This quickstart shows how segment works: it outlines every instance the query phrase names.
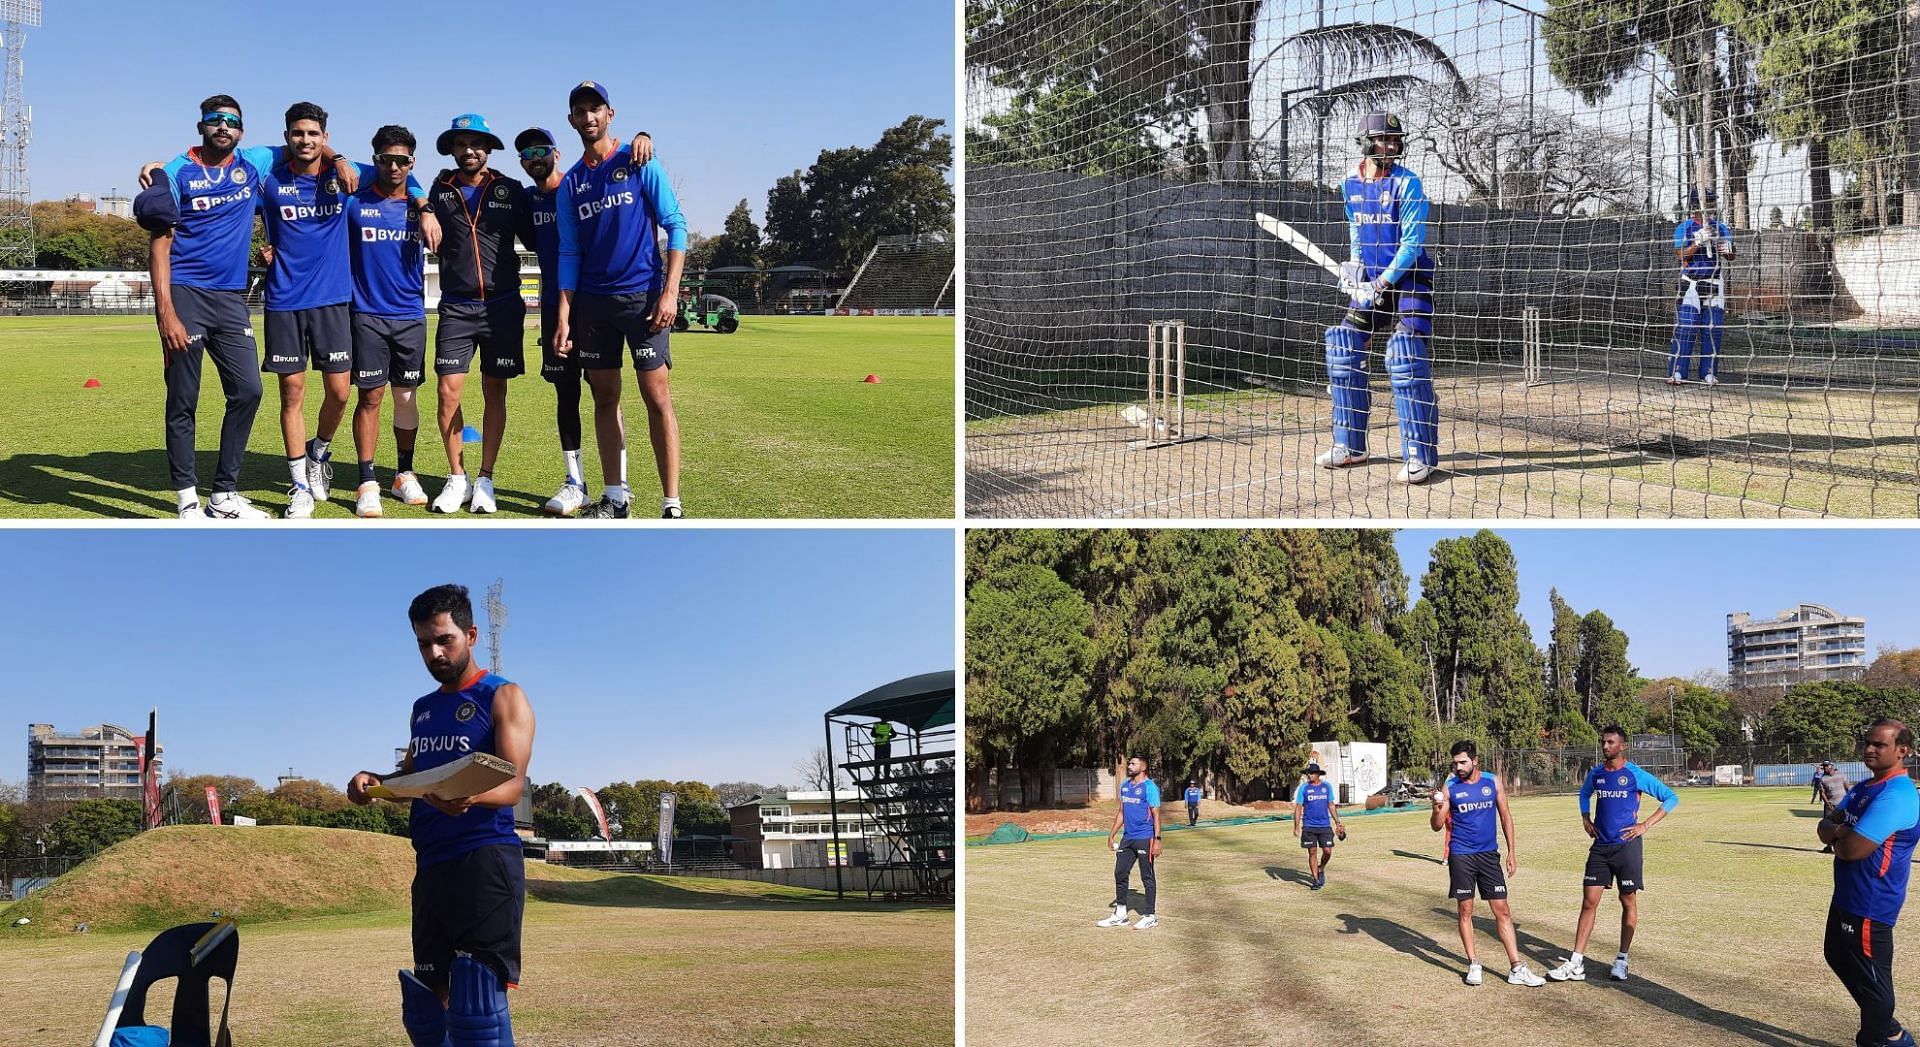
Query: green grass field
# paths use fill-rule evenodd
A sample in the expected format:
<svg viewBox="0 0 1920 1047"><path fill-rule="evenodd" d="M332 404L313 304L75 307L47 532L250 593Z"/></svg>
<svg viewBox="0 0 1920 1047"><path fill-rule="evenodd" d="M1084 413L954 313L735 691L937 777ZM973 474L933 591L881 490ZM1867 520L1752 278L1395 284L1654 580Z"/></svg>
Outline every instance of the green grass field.
<svg viewBox="0 0 1920 1047"><path fill-rule="evenodd" d="M683 440L682 493L689 517L951 518L954 510L954 320L935 317L749 317L732 336L696 331L674 336L673 392ZM151 317L0 317L0 517L171 517L174 505L162 447L161 353ZM534 372L511 383L507 433L495 474L500 517L536 515L565 474L555 429L553 388L539 377L536 332L529 330L526 350ZM242 473L243 493L276 515L284 508L287 479L275 378L263 375L265 390ZM629 443L629 477L641 517L657 513L659 491L641 403L629 369L623 399ZM206 367L197 429L203 498L213 471L222 401L217 375ZM437 399L430 382L421 393L423 425L415 465L430 495L437 494L448 468L433 427ZM356 471L348 417L335 437L336 478L333 499L314 518L351 520ZM377 462L384 487L394 463L390 403L384 414ZM478 373L470 375L463 400L466 423L478 429L482 417ZM596 498L600 487L588 401L585 412L588 480ZM386 500L386 519L427 519L429 511ZM305 405L310 433L318 410L318 376L310 373ZM478 471L478 443L465 450L466 468Z"/></svg>
<svg viewBox="0 0 1920 1047"><path fill-rule="evenodd" d="M1112 857L1102 836L969 848L966 855L967 1038L977 1044L1157 1043L1384 1044L1467 1041L1522 1045L1621 1042L1638 1045L1753 1044L1793 1047L1852 1043L1859 1013L1820 957L1832 861L1820 853L1806 789L1682 790L1680 808L1647 836L1644 892L1629 982L1610 982L1604 974L1618 943L1618 902L1609 891L1587 951L1589 980L1530 989L1505 984L1508 965L1483 903L1476 947L1488 981L1477 989L1461 984L1464 962L1439 842L1420 810L1348 818L1349 839L1338 847L1324 891L1307 890L1305 856L1285 822L1169 831L1158 869L1160 927L1146 931L1095 927L1112 897ZM1508 881L1522 955L1542 975L1571 949L1587 844L1571 795L1515 799L1519 873ZM1896 963L1902 1018L1919 1025L1920 949L1902 929Z"/></svg>
<svg viewBox="0 0 1920 1047"><path fill-rule="evenodd" d="M610 1047L629 1044L936 1044L954 1041L953 909L836 901L831 894L746 881L606 873L529 864L521 988L511 994L517 1042L533 1047ZM30 911L36 924L0 933L0 1045L75 1045L91 1042L126 954L172 923L206 916L172 911L172 907L233 896L242 939L231 1014L235 1043L303 1047L403 1043L395 971L411 964L407 887L411 861L407 841L339 830L182 828L147 834L57 881L42 900L5 909L5 924ZM171 990L161 986L148 1013L167 1014ZM74 916L96 913L90 933L73 934ZM360 870L356 878L339 875L341 864Z"/></svg>

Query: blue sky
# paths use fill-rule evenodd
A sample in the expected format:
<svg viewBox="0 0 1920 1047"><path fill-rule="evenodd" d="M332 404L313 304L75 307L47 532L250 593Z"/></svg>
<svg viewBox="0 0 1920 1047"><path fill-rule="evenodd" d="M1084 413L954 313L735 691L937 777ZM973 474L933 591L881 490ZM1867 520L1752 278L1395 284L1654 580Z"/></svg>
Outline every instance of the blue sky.
<svg viewBox="0 0 1920 1047"><path fill-rule="evenodd" d="M483 651L485 586L502 577L509 619L502 649L507 676L525 686L539 719L532 778L587 786L640 778L794 784L793 766L824 741L822 713L859 693L901 677L954 667L954 534L949 530L729 530L574 533L434 528L375 534L284 530L188 535L152 530L0 530L0 657L9 678L0 698L0 781L24 780L26 724L45 721L67 730L108 722L139 728L156 705L170 771L243 774L269 785L287 770L342 785L355 770L390 768L393 748L405 745L411 701L435 686L419 659L404 612L413 595L432 585L454 580L473 589Z"/></svg>
<svg viewBox="0 0 1920 1047"><path fill-rule="evenodd" d="M949 0L836 0L831 4L736 2L571 5L471 0L450 7L339 5L163 5L63 0L45 5L44 26L28 32L24 61L35 132L30 157L35 200L130 189L140 161L170 157L196 139L197 102L216 92L239 98L248 119L246 145L278 144L286 106L307 99L328 109L334 145L364 161L373 130L390 121L409 126L429 155L433 138L460 112L480 111L509 145L517 130L536 124L555 131L567 163L578 157L579 143L565 123L566 91L583 78L604 81L612 91L616 134L650 131L694 230L717 235L727 212L744 197L762 223L767 193L777 178L810 166L822 149L872 145L884 130L917 113L954 122L953 6ZM495 154L495 167L520 177L512 155Z"/></svg>
<svg viewBox="0 0 1920 1047"><path fill-rule="evenodd" d="M1869 653L1885 644L1901 649L1920 646L1920 607L1913 598L1912 565L1920 560L1920 530L1800 528L1740 529L1659 528L1638 526L1612 529L1494 528L1513 548L1520 572L1521 610L1537 645L1545 645L1550 627L1548 592L1553 587L1578 611L1603 610L1629 637L1629 661L1646 677L1726 670L1726 614L1744 611L1763 618L1807 601L1866 618ZM1415 600L1435 542L1471 531L1419 529L1399 532L1396 543Z"/></svg>

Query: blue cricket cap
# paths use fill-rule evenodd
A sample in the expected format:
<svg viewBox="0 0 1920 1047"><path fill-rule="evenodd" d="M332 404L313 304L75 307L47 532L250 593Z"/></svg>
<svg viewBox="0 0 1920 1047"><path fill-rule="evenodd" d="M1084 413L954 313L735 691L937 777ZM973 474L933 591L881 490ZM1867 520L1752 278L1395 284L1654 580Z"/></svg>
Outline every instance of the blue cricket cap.
<svg viewBox="0 0 1920 1047"><path fill-rule="evenodd" d="M556 146L557 143L551 131L541 127L530 127L519 133L514 140L514 148L517 152L536 145Z"/></svg>
<svg viewBox="0 0 1920 1047"><path fill-rule="evenodd" d="M597 95L602 102L610 106L611 102L607 87L602 83L591 80L583 80L570 91L568 98L570 107L575 98L583 92Z"/></svg>
<svg viewBox="0 0 1920 1047"><path fill-rule="evenodd" d="M158 234L170 232L180 221L178 204L167 181L165 171L156 174L153 184L139 193L133 201L132 210L135 219L141 227L152 233Z"/></svg>
<svg viewBox="0 0 1920 1047"><path fill-rule="evenodd" d="M491 130L484 116L477 113L465 113L454 118L449 129L439 135L436 141L436 150L443 155L451 155L451 139L456 135L462 133L471 133L482 137L492 151L501 151L506 148L501 141Z"/></svg>

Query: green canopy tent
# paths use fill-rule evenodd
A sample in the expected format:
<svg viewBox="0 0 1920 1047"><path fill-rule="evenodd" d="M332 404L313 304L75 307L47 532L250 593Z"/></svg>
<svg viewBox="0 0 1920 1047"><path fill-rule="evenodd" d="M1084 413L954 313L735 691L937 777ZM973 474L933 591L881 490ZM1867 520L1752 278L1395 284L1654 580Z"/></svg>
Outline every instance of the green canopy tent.
<svg viewBox="0 0 1920 1047"><path fill-rule="evenodd" d="M861 804L872 809L873 820L887 832L890 844L904 855L904 860L881 863L889 873L897 869L909 879L911 895L936 897L952 889L954 802L951 769L955 739L955 671L947 670L907 677L874 688L828 711L824 717L829 764L852 773ZM869 735L874 724L884 721L903 726L902 756L852 760L861 745L853 739ZM835 854L842 854L837 790L828 782ZM834 761L834 725L842 725L844 763ZM835 864L836 894L844 899L843 866ZM867 879L869 895L874 891L871 867Z"/></svg>

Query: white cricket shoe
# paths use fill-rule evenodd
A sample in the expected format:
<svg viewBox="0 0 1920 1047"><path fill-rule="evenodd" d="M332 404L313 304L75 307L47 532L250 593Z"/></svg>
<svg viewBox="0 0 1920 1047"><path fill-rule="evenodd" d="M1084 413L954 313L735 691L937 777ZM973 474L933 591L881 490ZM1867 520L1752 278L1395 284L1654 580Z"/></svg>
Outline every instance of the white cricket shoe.
<svg viewBox="0 0 1920 1047"><path fill-rule="evenodd" d="M564 517L572 516L587 504L588 493L585 487L568 478L561 486L554 496L544 504L543 511L546 515Z"/></svg>
<svg viewBox="0 0 1920 1047"><path fill-rule="evenodd" d="M1666 384L1673 385L1679 385L1683 380L1681 375L1677 373L1669 373L1666 378Z"/></svg>
<svg viewBox="0 0 1920 1047"><path fill-rule="evenodd" d="M1703 385L1714 386L1720 383L1716 376L1712 374L1707 374L1702 380Z"/></svg>
<svg viewBox="0 0 1920 1047"><path fill-rule="evenodd" d="M1150 929L1158 925L1157 915L1153 914L1148 914L1139 921L1133 928L1137 930L1141 930Z"/></svg>
<svg viewBox="0 0 1920 1047"><path fill-rule="evenodd" d="M1423 483L1435 472L1433 466L1409 460L1396 475L1395 480L1401 484L1416 485Z"/></svg>
<svg viewBox="0 0 1920 1047"><path fill-rule="evenodd" d="M305 486L296 485L290 488L288 495L288 503L283 515L289 519L304 519L312 517L315 506L315 498L311 491Z"/></svg>
<svg viewBox="0 0 1920 1047"><path fill-rule="evenodd" d="M1483 982L1483 966L1477 963L1472 963L1468 967L1464 977L1465 984L1471 986L1480 986Z"/></svg>
<svg viewBox="0 0 1920 1047"><path fill-rule="evenodd" d="M413 471L398 473L392 483L390 489L395 498L410 506L423 506L428 504L428 497Z"/></svg>
<svg viewBox="0 0 1920 1047"><path fill-rule="evenodd" d="M1584 981L1586 977L1583 964L1577 964L1570 958L1560 965L1552 969L1547 973L1547 977L1555 981Z"/></svg>
<svg viewBox="0 0 1920 1047"><path fill-rule="evenodd" d="M1624 959L1617 959L1612 965L1609 974L1610 979L1620 981L1628 980L1628 961Z"/></svg>
<svg viewBox="0 0 1920 1047"><path fill-rule="evenodd" d="M271 519L270 514L252 505L250 501L236 492L214 492L204 513L209 519L251 521Z"/></svg>
<svg viewBox="0 0 1920 1047"><path fill-rule="evenodd" d="M1353 451L1343 445L1336 444L1332 449L1317 456L1315 462L1319 467L1327 469L1337 469L1364 463L1368 457L1366 453Z"/></svg>
<svg viewBox="0 0 1920 1047"><path fill-rule="evenodd" d="M476 514L491 514L497 510L491 477L480 476L474 482L470 505L470 510Z"/></svg>
<svg viewBox="0 0 1920 1047"><path fill-rule="evenodd" d="M446 514L456 513L467 500L470 490L470 484L464 473L449 477L441 493L432 502L431 511Z"/></svg>
<svg viewBox="0 0 1920 1047"><path fill-rule="evenodd" d="M308 485L316 502L324 503L329 500L334 472L331 457L323 459L315 459L309 458L307 467Z"/></svg>
<svg viewBox="0 0 1920 1047"><path fill-rule="evenodd" d="M355 516L362 518L380 518L383 514L380 488L377 481L365 481L358 486L355 507Z"/></svg>
<svg viewBox="0 0 1920 1047"><path fill-rule="evenodd" d="M1130 925L1127 911L1124 907L1116 906L1109 917L1096 922L1097 927L1124 927Z"/></svg>
<svg viewBox="0 0 1920 1047"><path fill-rule="evenodd" d="M206 520L207 516L202 505L197 501L189 505L178 508L178 519L182 522L202 522Z"/></svg>
<svg viewBox="0 0 1920 1047"><path fill-rule="evenodd" d="M1507 979L1509 984L1520 985L1530 987L1538 987L1545 984L1545 980L1530 970L1525 963L1521 963L1512 968Z"/></svg>

